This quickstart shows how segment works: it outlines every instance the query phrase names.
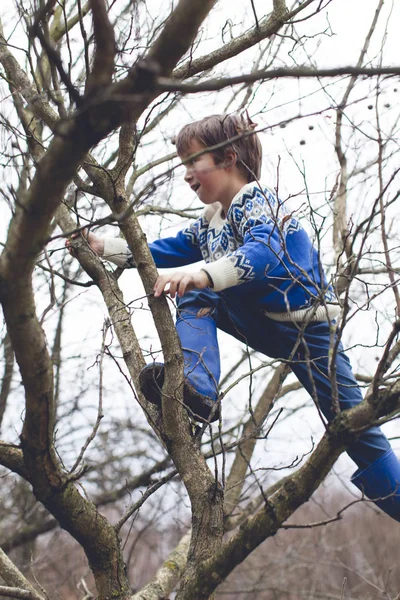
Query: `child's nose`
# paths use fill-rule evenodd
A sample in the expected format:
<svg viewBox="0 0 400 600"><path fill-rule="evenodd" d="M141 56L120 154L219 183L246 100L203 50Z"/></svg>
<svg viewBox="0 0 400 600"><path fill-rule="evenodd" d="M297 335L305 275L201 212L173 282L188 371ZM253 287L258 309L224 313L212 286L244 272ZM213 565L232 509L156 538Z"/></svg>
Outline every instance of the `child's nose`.
<svg viewBox="0 0 400 600"><path fill-rule="evenodd" d="M188 182L193 179L193 172L191 168L190 167L186 167L186 170L184 178L185 181Z"/></svg>

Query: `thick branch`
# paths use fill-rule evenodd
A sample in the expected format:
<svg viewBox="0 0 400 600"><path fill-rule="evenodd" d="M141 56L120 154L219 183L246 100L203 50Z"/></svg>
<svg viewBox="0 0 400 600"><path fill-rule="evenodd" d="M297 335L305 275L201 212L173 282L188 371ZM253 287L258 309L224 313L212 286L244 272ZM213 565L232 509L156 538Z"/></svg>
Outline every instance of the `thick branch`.
<svg viewBox="0 0 400 600"><path fill-rule="evenodd" d="M166 366L162 400L163 426L167 441L168 450L176 466L188 492L192 506L193 522L193 532L191 545L192 557L199 561L212 555L222 538L223 531L222 520L223 516L221 492L204 458L191 434L187 414L182 405L183 395L183 362L180 344L166 299L164 297L155 299L153 289L157 273L149 247L135 215L131 215L126 221L121 224L121 228L133 254L133 258L143 282L160 339ZM128 209L128 200L122 196L117 195L119 210L124 211ZM112 202L111 207L115 212L117 206ZM195 471L197 477L192 477Z"/></svg>
<svg viewBox="0 0 400 600"><path fill-rule="evenodd" d="M214 6L216 0L181 0L166 22L160 35L148 53L148 57L156 62L159 66L162 74L170 73L180 59L187 51L197 34L199 28L203 21Z"/></svg>
<svg viewBox="0 0 400 600"><path fill-rule="evenodd" d="M29 481L29 474L24 464L23 454L21 449L11 444L5 443L7 442L0 441L0 464L11 471L19 475L28 481Z"/></svg>
<svg viewBox="0 0 400 600"><path fill-rule="evenodd" d="M119 487L103 493L95 497L93 501L96 507L100 508L115 502L128 494L141 487L148 487L153 479L154 474L158 473L166 468L171 462L169 456L150 468ZM1 542L1 546L5 552L9 551L34 540L39 536L53 530L59 526L58 522L47 515L43 515L43 520L27 526L13 533L11 537ZM176 471L169 472L170 479L176 475ZM6 465L11 470L18 472L10 465ZM21 455L22 459L22 452L19 451Z"/></svg>
<svg viewBox="0 0 400 600"><path fill-rule="evenodd" d="M92 70L88 77L87 86L87 95L92 94L111 83L114 70L114 59L116 52L116 48L114 36L114 30L109 20L106 6L104 0L90 0L93 18L93 27L96 46Z"/></svg>
<svg viewBox="0 0 400 600"><path fill-rule="evenodd" d="M110 173L117 181L118 177L123 185L124 179L133 161L137 142L136 133L136 124L132 122L122 125L120 130L119 141L118 156L116 164Z"/></svg>

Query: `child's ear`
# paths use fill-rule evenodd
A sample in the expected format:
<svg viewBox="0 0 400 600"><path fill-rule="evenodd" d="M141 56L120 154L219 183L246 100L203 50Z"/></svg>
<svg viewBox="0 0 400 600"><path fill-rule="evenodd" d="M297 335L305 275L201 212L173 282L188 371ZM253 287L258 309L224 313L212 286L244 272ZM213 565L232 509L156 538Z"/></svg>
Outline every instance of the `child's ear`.
<svg viewBox="0 0 400 600"><path fill-rule="evenodd" d="M227 149L225 153L225 168L233 168L236 164L237 160L237 156L235 152L231 149Z"/></svg>

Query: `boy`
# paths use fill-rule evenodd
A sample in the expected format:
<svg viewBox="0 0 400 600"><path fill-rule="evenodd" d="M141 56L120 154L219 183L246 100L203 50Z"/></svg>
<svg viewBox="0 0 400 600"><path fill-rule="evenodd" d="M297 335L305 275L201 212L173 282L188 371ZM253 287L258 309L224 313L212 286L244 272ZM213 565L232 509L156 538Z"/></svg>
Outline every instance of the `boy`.
<svg viewBox="0 0 400 600"><path fill-rule="evenodd" d="M286 360L328 421L333 419L331 378L335 377L340 408L345 411L363 400L348 359L339 343L333 377L329 368L331 322L340 312L333 290L327 282L316 250L300 224L286 209L272 190L259 184L262 155L261 145L249 118L236 115L214 115L183 127L176 140L177 152L186 167L185 180L206 207L202 216L175 237L155 241L149 245L157 267L170 268L205 260L205 266L193 273L182 271L159 276L154 289L155 297L167 292L173 298L177 297L178 315L176 328L181 341L185 363L184 399L190 413L198 420L212 421L218 418L218 387L220 364L216 331L218 327L269 357ZM359 467L351 480L392 517L400 521L400 465L387 439L378 427L372 427L351 443L347 452ZM134 267L129 247L123 239L102 239L89 232L87 241L97 254L123 267ZM146 366L140 376L141 388L148 400L160 406L163 380L163 364L154 363Z"/></svg>

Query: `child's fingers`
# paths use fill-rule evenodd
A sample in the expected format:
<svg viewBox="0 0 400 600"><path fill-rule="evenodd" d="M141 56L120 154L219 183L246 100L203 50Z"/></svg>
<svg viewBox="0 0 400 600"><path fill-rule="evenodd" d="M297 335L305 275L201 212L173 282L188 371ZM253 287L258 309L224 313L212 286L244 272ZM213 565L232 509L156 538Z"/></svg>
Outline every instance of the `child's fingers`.
<svg viewBox="0 0 400 600"><path fill-rule="evenodd" d="M71 243L71 240L77 239L80 235L87 239L88 235L88 230L86 229L80 230L82 231L72 233L65 241L65 245L69 253L73 256L75 256L75 253Z"/></svg>
<svg viewBox="0 0 400 600"><path fill-rule="evenodd" d="M176 294L179 284L179 280L176 278L172 278L169 282L169 288L168 293L172 299L175 298Z"/></svg>
<svg viewBox="0 0 400 600"><path fill-rule="evenodd" d="M194 287L193 278L191 275L184 275L180 281L179 283L178 290L178 296L181 297L188 291Z"/></svg>
<svg viewBox="0 0 400 600"><path fill-rule="evenodd" d="M68 238L67 240L66 238L65 245L68 251L71 256L75 256L75 252L73 247L72 246L71 242Z"/></svg>
<svg viewBox="0 0 400 600"><path fill-rule="evenodd" d="M171 298L175 298L176 294L180 297L184 295L187 285L190 276L184 273L179 272L174 274L173 274L169 282L170 284L168 292Z"/></svg>
<svg viewBox="0 0 400 600"><path fill-rule="evenodd" d="M168 294L172 299L178 294L180 298L187 292L197 287L199 288L206 287L196 280L193 274L178 272L176 273L160 276L159 276L154 287L154 296L159 297L164 293ZM168 291L166 288L169 283Z"/></svg>
<svg viewBox="0 0 400 600"><path fill-rule="evenodd" d="M190 281L190 276L183 273L176 273L159 276L154 287L154 297L160 297L164 293L168 294L172 299L177 295L182 296L185 292ZM166 288L169 283L169 287L167 290Z"/></svg>
<svg viewBox="0 0 400 600"><path fill-rule="evenodd" d="M76 239L81 236L86 239L88 238L88 234L89 234L88 230L86 228L79 231L75 232L71 234L70 239Z"/></svg>
<svg viewBox="0 0 400 600"><path fill-rule="evenodd" d="M154 296L156 297L160 297L164 291L166 286L169 282L170 280L170 276L163 275L165 276L159 276L156 281L154 288Z"/></svg>

